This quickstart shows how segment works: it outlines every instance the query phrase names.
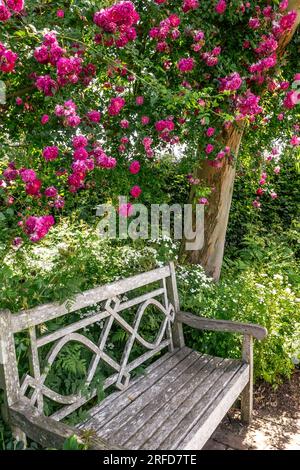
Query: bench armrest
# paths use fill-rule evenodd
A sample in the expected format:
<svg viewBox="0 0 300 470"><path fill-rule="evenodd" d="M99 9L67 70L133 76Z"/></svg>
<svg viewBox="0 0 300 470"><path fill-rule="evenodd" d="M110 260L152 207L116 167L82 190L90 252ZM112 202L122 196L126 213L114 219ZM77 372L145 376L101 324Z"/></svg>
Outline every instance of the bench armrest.
<svg viewBox="0 0 300 470"><path fill-rule="evenodd" d="M28 437L42 446L49 448L62 449L65 440L72 436L76 436L80 442L88 441L88 450L112 450L114 449L121 450L122 448L115 445L111 445L106 441L96 436L90 436L84 440L84 432L63 423L54 420L41 414L37 409L32 406L27 398L23 398L9 407L9 420L11 425L20 428Z"/></svg>
<svg viewBox="0 0 300 470"><path fill-rule="evenodd" d="M176 320L191 327L201 330L221 331L228 332L239 333L245 335L249 335L254 337L259 340L262 340L267 334L266 328L256 324L245 323L223 320L212 319L203 317L199 317L190 313L186 312L179 311L176 316Z"/></svg>

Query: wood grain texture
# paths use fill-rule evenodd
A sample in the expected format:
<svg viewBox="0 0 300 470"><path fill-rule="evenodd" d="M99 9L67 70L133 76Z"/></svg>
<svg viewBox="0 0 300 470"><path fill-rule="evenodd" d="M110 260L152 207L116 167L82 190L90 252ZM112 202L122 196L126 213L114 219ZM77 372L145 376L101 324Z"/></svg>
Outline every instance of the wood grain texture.
<svg viewBox="0 0 300 470"><path fill-rule="evenodd" d="M13 315L12 326L14 333L19 332L32 326L36 326L40 324L94 304L115 296L121 295L130 291L152 283L169 276L170 272L169 266L166 266L109 284L89 290L77 295L68 309L68 301L61 305L58 303L52 303L43 305L29 310L25 310Z"/></svg>
<svg viewBox="0 0 300 470"><path fill-rule="evenodd" d="M131 435L137 433L139 437L144 433L148 434L146 427L148 416L152 416L156 411L163 407L165 413L169 413L167 405L168 401L174 399L173 395L178 386L178 376L182 382L186 385L186 393L188 393L188 385L194 374L201 366L199 363L202 356L191 350L190 354L156 382L152 384L152 381L148 380L146 391L122 410L114 419L110 420L97 430L102 437L109 436L116 442L125 443ZM137 439L135 436L135 445L127 448L135 448ZM157 419L155 425L157 429Z"/></svg>
<svg viewBox="0 0 300 470"><path fill-rule="evenodd" d="M29 400L23 397L23 399L13 404L10 408L9 412L10 422L13 426L17 426L22 429L26 429L26 435L45 448L50 448L61 449L66 439L72 436L76 436L80 442L84 442L84 438L83 434L74 428L62 423L59 423L39 413L37 409L31 406ZM118 450L122 447L112 445L98 437L91 437L89 440L89 449L100 450Z"/></svg>
<svg viewBox="0 0 300 470"><path fill-rule="evenodd" d="M2 385L4 389L5 402L8 407L19 399L19 391L20 387L18 369L16 357L14 338L12 331L12 314L7 310L0 311L0 367L2 371Z"/></svg>
<svg viewBox="0 0 300 470"><path fill-rule="evenodd" d="M40 365L38 353L36 333L36 328L32 326L29 330L30 343L29 356L30 371L32 378L33 376L38 384L41 380ZM39 387L36 387L31 398L31 403L33 404L37 403L37 407L40 412L43 412L44 403L43 402L43 395Z"/></svg>
<svg viewBox="0 0 300 470"><path fill-rule="evenodd" d="M173 324L172 330L172 334L174 347L178 347L180 348L184 347L185 343L183 331L182 323L178 321L178 317L177 313L179 312L180 308L179 298L178 293L176 278L174 263L171 262L169 265L170 267L170 276L166 280L167 289L168 297L170 301L173 305L175 310L175 320Z"/></svg>
<svg viewBox="0 0 300 470"><path fill-rule="evenodd" d="M159 366L160 373L156 376L154 363L150 374L134 383L126 390L108 398L99 406L94 408L92 418L80 428L93 429L104 439L128 449L166 449L189 448L189 443L184 442L184 447L180 447L183 439L192 434L192 429L198 433L197 422L201 428L201 448L217 425L233 403L244 388L249 378L249 366L240 361L212 357L184 348L172 355ZM215 415L214 419L207 418L208 411ZM169 361L173 361L173 366L167 370ZM175 363L175 358L180 358L179 362Z"/></svg>
<svg viewBox="0 0 300 470"><path fill-rule="evenodd" d="M149 382L153 384L157 383L160 379L164 377L182 361L191 354L191 350L188 348L182 348L184 349L174 351L173 353L167 353L165 354L146 369L144 375L133 380L127 390L114 393L110 395L101 403L93 408L90 412L91 418L86 422L80 425L80 428L101 428L107 423L115 417L135 400L148 390Z"/></svg>
<svg viewBox="0 0 300 470"><path fill-rule="evenodd" d="M209 367L212 358L205 356L198 355L198 360L191 364L189 368L180 372L173 382L169 382L165 388L162 382L158 398L150 401L144 408L137 419L132 418L130 427L130 423L123 429L112 436L113 440L117 440L121 437L120 442L123 442L126 447L134 449L144 448L149 449L154 448L162 440L161 436L164 431L168 433L170 428L173 426L172 419L176 421L182 411L186 410L186 402L193 394L195 390L201 382L206 380L215 366L215 364ZM144 443L149 440L150 448ZM133 428L133 421L137 422Z"/></svg>
<svg viewBox="0 0 300 470"><path fill-rule="evenodd" d="M204 402L199 402L199 406L192 411L195 417L198 413L199 418L186 436L179 442L173 441L173 443L170 447L171 450L176 449L183 450L196 450L202 448L240 394L248 380L249 374L249 366L243 363L226 385L221 387L216 391L210 394L210 405L207 406L203 414L199 413L199 407L203 409ZM167 445L166 441L163 446ZM185 424L183 421L181 425Z"/></svg>
<svg viewBox="0 0 300 470"><path fill-rule="evenodd" d="M238 322L223 320L206 318L204 317L199 317L196 315L186 312L179 311L177 315L177 319L183 323L194 328L201 330L221 331L228 332L237 333L245 335L250 335L259 340L262 340L267 334L267 329L257 324L243 323Z"/></svg>
<svg viewBox="0 0 300 470"><path fill-rule="evenodd" d="M233 363L229 360L225 360L204 356L199 365L201 367L195 375L191 377L190 381L181 385L181 377L178 378L178 382L169 395L173 398L164 397L166 400L164 406L156 411L156 404L154 404L154 412L149 421L144 424L141 436L136 434L124 443L125 447L137 449L170 449L176 448L177 443L183 436L193 425L206 408L214 399L222 388L240 366L240 364ZM202 361L202 368L200 365Z"/></svg>
<svg viewBox="0 0 300 470"><path fill-rule="evenodd" d="M243 339L243 344L242 357L244 362L249 365L249 379L247 384L241 396L241 415L242 419L245 423L250 424L252 418L253 404L253 338L249 335L245 335Z"/></svg>

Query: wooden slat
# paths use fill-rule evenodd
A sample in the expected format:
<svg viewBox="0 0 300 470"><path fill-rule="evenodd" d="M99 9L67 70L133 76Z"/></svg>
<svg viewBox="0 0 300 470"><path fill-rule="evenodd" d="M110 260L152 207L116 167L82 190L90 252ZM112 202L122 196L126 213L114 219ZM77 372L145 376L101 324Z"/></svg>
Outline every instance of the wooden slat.
<svg viewBox="0 0 300 470"><path fill-rule="evenodd" d="M225 387L221 389L219 394L212 399L210 407L206 409L205 413L201 416L187 435L179 442L173 441L173 444L169 450L175 449L196 450L202 448L212 434L235 401L238 397L245 386L249 379L249 366L244 363ZM197 414L200 410L196 408L193 412L193 414Z"/></svg>
<svg viewBox="0 0 300 470"><path fill-rule="evenodd" d="M45 345L63 337L69 334L77 331L97 322L105 319L111 315L107 312L101 312L96 314L95 314L73 323L63 328L61 328L54 332L46 335L44 335L37 339L37 345L39 348Z"/></svg>
<svg viewBox="0 0 300 470"><path fill-rule="evenodd" d="M29 330L30 343L29 356L30 372L32 377L39 383L41 378L40 365L38 353L36 333L36 328L32 326ZM31 400L31 404L34 406L37 402L38 411L43 412L44 403L43 402L43 395L38 386L34 391Z"/></svg>
<svg viewBox="0 0 300 470"><path fill-rule="evenodd" d="M119 312L130 308L134 306L142 303L151 298L157 297L163 294L164 293L164 289L163 288L159 288L152 291L127 301L121 303L118 309Z"/></svg>
<svg viewBox="0 0 300 470"><path fill-rule="evenodd" d="M192 392L196 385L210 374L212 369L208 369L205 373L205 368L212 358L205 356L202 357L199 353L194 352L193 361L186 364L181 363L172 371L172 375L168 377L164 377L154 386L150 387L148 391L141 397L141 403L133 402L125 411L124 418L119 421L119 426L109 432L105 432L106 427L98 431L100 435L104 435L111 436L112 441L126 443L125 447L132 449L136 449L154 433L156 433L162 423L180 406Z"/></svg>
<svg viewBox="0 0 300 470"><path fill-rule="evenodd" d="M168 265L157 269L109 284L86 291L76 296L70 308L68 310L68 301L63 304L55 303L46 304L29 310L24 310L13 316L12 321L13 332L16 333L33 326L35 326L53 319L97 303L109 298L120 295L146 285L170 276L170 269Z"/></svg>
<svg viewBox="0 0 300 470"><path fill-rule="evenodd" d="M152 445L157 446L161 442L174 426L177 426L189 405L193 407L199 398L216 380L218 376L222 373L224 360L220 358L213 358L209 356L204 356L201 358L202 367L198 365L198 370L195 370L188 381L182 379L180 374L176 383L167 394L163 393L158 408L156 403L152 402L152 409L149 407L145 416L145 421L141 430L133 432L130 439L125 440L126 447L136 449L145 446L145 442L150 438L149 446L144 448L153 448Z"/></svg>
<svg viewBox="0 0 300 470"><path fill-rule="evenodd" d="M113 440L120 441L118 442L126 441L132 432L134 432L137 427L143 426L144 420L143 412L148 403L152 403L155 402L155 407L160 401L161 395L166 388L171 389L170 385L178 379L178 376L185 377L187 383L191 378L194 371L200 367L194 364L199 362L199 354L194 351L192 353L166 374L157 382L154 384L148 383L148 388L143 394L133 401L125 408L113 419L104 424L99 431L99 435L103 436L111 436ZM170 391L168 395L170 398Z"/></svg>
<svg viewBox="0 0 300 470"><path fill-rule="evenodd" d="M176 448L185 435L192 429L197 421L206 411L210 407L216 407L216 398L222 390L226 389L238 371L242 366L229 361L223 361L221 370L215 370L193 393L182 405L182 407L164 423L163 427L159 430L151 441L151 449L154 444L156 449L172 449ZM232 382L228 389L230 394ZM225 413L229 410L226 408ZM145 448L149 448L146 444Z"/></svg>
<svg viewBox="0 0 300 470"><path fill-rule="evenodd" d="M40 347L44 345L54 341L70 333L77 331L90 325L100 321L110 316L109 312L104 311L96 314L91 315L79 321L73 323L50 334L44 335L37 339L37 346ZM144 302L150 298L156 297L164 293L164 289L160 288L140 296L134 298L134 299L121 303L118 307L118 312L122 311Z"/></svg>
<svg viewBox="0 0 300 470"><path fill-rule="evenodd" d="M20 399L20 385L14 338L12 331L12 314L7 310L0 311L0 369L1 387L4 391L4 402L1 408L3 418L8 421L9 419L10 406ZM25 445L26 441L26 437L22 429L16 423L11 423L11 429L14 439L22 441Z"/></svg>
<svg viewBox="0 0 300 470"><path fill-rule="evenodd" d="M147 368L144 376L140 377L133 381L125 391L116 392L109 396L100 404L90 411L91 419L79 426L82 428L99 428L116 416L134 400L143 394L149 387L149 382L154 384L167 374L182 361L187 357L191 355L192 351L188 348L182 348L181 350L166 354L160 359Z"/></svg>

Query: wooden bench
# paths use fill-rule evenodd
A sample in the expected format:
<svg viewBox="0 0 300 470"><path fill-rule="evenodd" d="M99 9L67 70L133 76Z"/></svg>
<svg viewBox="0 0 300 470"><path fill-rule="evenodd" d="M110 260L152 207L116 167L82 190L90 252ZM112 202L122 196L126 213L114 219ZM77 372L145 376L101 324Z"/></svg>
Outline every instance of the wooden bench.
<svg viewBox="0 0 300 470"><path fill-rule="evenodd" d="M91 449L201 449L235 401L241 395L242 419L247 422L252 418L253 337L261 340L267 335L266 329L258 325L203 318L180 311L174 266L170 265L79 294L72 303L45 305L13 315L8 311L0 312L0 337L1 341L0 358L0 385L5 394L4 417L10 425L16 438L25 441L26 435L43 446L60 448L68 437L75 435L80 439L87 439ZM64 346L70 342L76 342L91 350L91 361L89 365L85 385L91 388L88 392L65 396L49 388L46 383L49 370ZM242 360L223 359L199 353L185 346L183 331L183 324L198 329L239 333L243 335ZM112 372L103 383L104 390L114 386L117 390L89 410L89 419L74 428L60 421L96 397L98 391L91 386L101 364L105 364ZM15 348L15 334L28 332L30 364L29 371L20 381ZM111 355L107 346L112 328L120 328L126 332L126 342L122 356L119 361ZM147 321L148 309L156 312L160 325L150 341L144 338L139 329L141 321ZM50 416L44 415L44 403L46 399L58 403L57 410ZM81 312L87 307L93 310L87 315L79 315L79 320L70 321L77 311ZM86 333L91 328L96 328L98 339L94 343ZM142 375L133 378L134 371L146 363L146 367ZM41 358L43 346L47 348L46 360ZM124 314L134 312L132 323ZM62 327L62 317L70 322ZM137 343L141 352L137 357ZM132 358L133 346L135 353Z"/></svg>

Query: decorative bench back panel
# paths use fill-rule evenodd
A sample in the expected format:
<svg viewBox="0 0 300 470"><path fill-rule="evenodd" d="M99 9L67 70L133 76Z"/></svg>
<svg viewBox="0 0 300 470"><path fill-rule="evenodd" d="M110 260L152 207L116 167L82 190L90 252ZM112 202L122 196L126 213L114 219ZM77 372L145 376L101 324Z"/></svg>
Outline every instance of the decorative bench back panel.
<svg viewBox="0 0 300 470"><path fill-rule="evenodd" d="M48 304L12 315L7 311L0 313L1 362L4 373L4 384L8 403L24 396L30 398L31 404L43 412L45 396L61 406L52 416L56 420L62 419L96 396L98 390L93 387L93 380L97 369L102 363L113 372L103 382L104 389L113 385L121 390L128 386L132 371L150 359L164 348L173 349L172 328L176 312L179 308L174 266L171 262L170 265L139 275L87 291L76 296L72 303L58 304ZM46 386L46 380L52 365L64 346L70 342L78 342L92 352L87 372L84 389L72 395L64 396ZM26 374L20 382L17 367L14 339L14 335L25 330L29 332L30 373ZM158 313L161 324L153 334L154 340L146 340L141 334L139 328L148 308ZM124 331L125 345L121 358L117 359L109 355L107 348L111 331L116 325ZM96 341L92 340L90 335L85 334L93 326L98 336ZM88 306L90 311L86 314L80 314L79 318L69 323L74 317L73 313L78 311L83 312ZM141 354L137 356L135 348L135 356L132 361L131 354L135 344L140 346ZM46 358L42 361L40 351L43 346L47 348ZM127 320L126 311L134 312L132 323ZM63 317L67 326L58 327ZM133 291L139 288L139 293L135 297ZM49 321L52 328L46 327ZM147 290L141 295L142 288Z"/></svg>

